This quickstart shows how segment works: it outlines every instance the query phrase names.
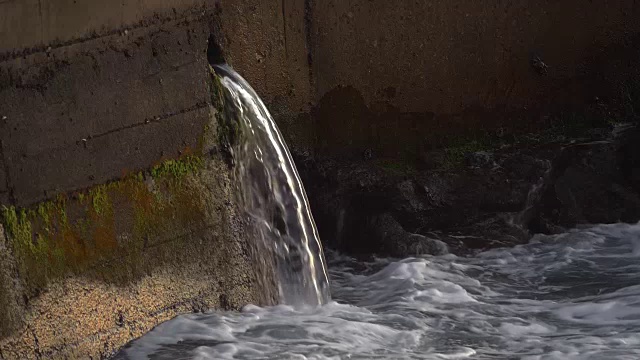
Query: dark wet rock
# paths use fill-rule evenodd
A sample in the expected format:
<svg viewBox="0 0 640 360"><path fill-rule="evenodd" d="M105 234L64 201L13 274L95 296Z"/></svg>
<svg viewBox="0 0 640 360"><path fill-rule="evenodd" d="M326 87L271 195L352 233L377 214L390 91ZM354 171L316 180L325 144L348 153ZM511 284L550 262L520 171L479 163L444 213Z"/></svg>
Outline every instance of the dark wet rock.
<svg viewBox="0 0 640 360"><path fill-rule="evenodd" d="M372 162L355 164L321 160L298 162L303 164L300 169L322 237L329 247L355 254L379 254L395 256L405 256L440 253L443 248L427 239L440 239L446 242L454 252L524 242L527 238L526 232L510 223L525 208L531 186L544 177L549 165L549 161L539 161L534 157L519 152L515 154L500 154L495 157L496 166L480 168L476 166L444 171L417 171L403 174L385 169ZM479 234L465 241L459 241L462 228L466 234ZM516 155L518 160L510 159Z"/></svg>
<svg viewBox="0 0 640 360"><path fill-rule="evenodd" d="M492 168L498 166L495 161L493 153L485 151L476 152L465 154L465 160L468 166L482 168Z"/></svg>
<svg viewBox="0 0 640 360"><path fill-rule="evenodd" d="M640 137L638 130L631 128L623 131L598 130L584 139L530 146L511 146L493 150L466 153L459 166L444 166L445 158L437 150L422 157L417 164L394 163L383 159L371 159L359 162L333 158L298 157L297 161L323 241L330 247L353 254L377 254L385 256L407 256L438 253L443 250L434 239L443 241L452 252L462 254L472 251L496 247L511 246L527 242L533 233L555 233L580 224L593 223L634 222L640 220ZM424 166L425 159L430 159L430 166Z"/></svg>
<svg viewBox="0 0 640 360"><path fill-rule="evenodd" d="M425 237L425 236L408 232L388 212L380 215L373 217L364 229L364 233L373 241L379 242L375 245L383 253L389 256L405 258L406 257L425 254L438 255L449 253L445 243L439 240Z"/></svg>
<svg viewBox="0 0 640 360"><path fill-rule="evenodd" d="M618 152L620 159L619 163L624 181L636 191L640 193L640 130L634 128L634 130L626 132L622 134L621 144L618 150Z"/></svg>
<svg viewBox="0 0 640 360"><path fill-rule="evenodd" d="M582 224L590 224L624 222L637 222L640 218L640 183L638 175L639 171L640 148L638 144L640 134L637 129L629 129L622 133L603 141L570 144L564 148L554 162L551 178L544 190L538 209L538 213L533 220L530 227L534 232L553 233Z"/></svg>

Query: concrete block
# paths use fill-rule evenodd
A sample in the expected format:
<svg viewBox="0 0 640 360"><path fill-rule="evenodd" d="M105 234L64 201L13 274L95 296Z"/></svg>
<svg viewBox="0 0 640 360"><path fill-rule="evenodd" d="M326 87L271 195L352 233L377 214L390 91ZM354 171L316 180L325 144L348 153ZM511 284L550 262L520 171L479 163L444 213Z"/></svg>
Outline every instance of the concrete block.
<svg viewBox="0 0 640 360"><path fill-rule="evenodd" d="M28 67L15 63L11 71L21 78L20 83L0 89L0 103L6 104L2 111L7 118L0 140L4 141L7 154L12 158L35 155L75 144L79 141L152 120L193 108L208 101L207 68L204 52L207 40L203 34L189 44L187 40L189 28L175 28L173 33L156 35L160 40L158 45L151 39L137 41L132 38L114 45L121 47L104 51L96 49L96 44L76 45L82 54L66 59ZM193 27L202 32L204 27L200 25Z"/></svg>
<svg viewBox="0 0 640 360"><path fill-rule="evenodd" d="M0 159L0 193L5 192L8 190L7 178L6 169L4 165L4 163L2 159Z"/></svg>
<svg viewBox="0 0 640 360"><path fill-rule="evenodd" d="M83 0L9 0L0 2L0 53L45 45L80 41L101 36L122 28L139 26L151 23L157 23L182 18L189 15L201 13L204 8L212 6L213 2L201 0L183 0L178 2L166 0L128 0L115 3L103 1Z"/></svg>
<svg viewBox="0 0 640 360"><path fill-rule="evenodd" d="M0 206L5 205L3 206L8 206L12 205L10 201L10 193L8 192L0 192Z"/></svg>
<svg viewBox="0 0 640 360"><path fill-rule="evenodd" d="M13 51L20 48L27 47L44 42L42 24L40 15L40 0L21 0L19 1L0 1L0 54L6 52Z"/></svg>
<svg viewBox="0 0 640 360"><path fill-rule="evenodd" d="M196 149L206 123L209 119L209 107L199 108L155 122L131 128L126 128L76 144L72 144L52 151L40 152L36 154L12 158L8 165L12 175L16 203L21 206L31 204L51 197L58 193L80 189L114 180L130 173L146 169L163 159L178 157L185 150Z"/></svg>

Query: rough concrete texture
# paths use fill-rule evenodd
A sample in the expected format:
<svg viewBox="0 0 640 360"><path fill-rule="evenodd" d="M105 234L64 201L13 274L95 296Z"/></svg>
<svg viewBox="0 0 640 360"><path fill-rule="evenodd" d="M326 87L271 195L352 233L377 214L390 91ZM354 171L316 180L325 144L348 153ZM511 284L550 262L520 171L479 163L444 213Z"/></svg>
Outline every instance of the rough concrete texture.
<svg viewBox="0 0 640 360"><path fill-rule="evenodd" d="M8 179L5 190L0 184L0 201L26 205L49 198L56 193L103 183L121 176L123 172L140 170L160 157L169 159L193 144L194 134L189 132L202 123L204 100L202 68L211 22L218 31L218 40L223 43L230 62L251 82L264 99L293 144L306 146L314 141L310 118L312 91L307 53L305 3L290 1L231 0L222 2L201 2L196 5L181 4L175 12L163 5L156 9L152 5L131 7L145 9L134 16L122 9L105 11L104 18L98 17L99 11L93 11L89 25L76 20L65 25L67 30L51 48L36 37L21 41L0 63L0 104L0 137L3 147L4 173ZM112 26L115 10L127 13L120 26ZM22 13L6 11L0 21L8 22ZM2 42L15 41L11 31L0 34ZM181 117L188 117L194 126L183 127ZM127 138L146 137L132 146ZM86 8L90 2L84 0L75 6ZM42 15L45 20L54 15L46 12Z"/></svg>
<svg viewBox="0 0 640 360"><path fill-rule="evenodd" d="M23 53L36 51L41 48L64 46L66 44L85 40L120 30L126 27L141 27L154 22L160 22L166 19L181 17L194 12L194 8L204 8L205 3L201 0L183 0L179 2L163 0L133 0L117 3L113 3L85 0L7 0L0 3L0 37L4 40L0 46L0 53L4 53L8 56L15 56Z"/></svg>
<svg viewBox="0 0 640 360"><path fill-rule="evenodd" d="M535 131L567 122L589 122L633 117L640 99L640 73L635 65L640 57L638 50L640 24L635 20L640 14L640 7L632 0L579 2L494 1L471 3L464 1L366 1L222 0L216 8L218 37L234 67L253 85L272 111L294 151L315 150L322 153L358 154L369 148L384 156L415 155L419 152L448 145L457 138Z"/></svg>
<svg viewBox="0 0 640 360"><path fill-rule="evenodd" d="M287 0L227 0L220 3L217 13L219 34L218 40L225 49L228 61L247 79L265 102L287 138L289 145L298 148L307 148L313 141L313 130L309 114L312 110L314 94L313 79L308 62L309 44L307 40L308 20L307 14L309 1Z"/></svg>
<svg viewBox="0 0 640 360"><path fill-rule="evenodd" d="M218 40L223 44L231 63L251 82L275 115L291 145L297 150L312 149L351 154L373 146L377 152L392 156L445 145L457 135L471 136L489 132L531 131L565 121L570 117L616 117L621 110L627 113L640 96L637 86L640 76L635 68L639 26L636 20L640 9L633 0L579 2L494 1L473 3L462 1L344 1L246 0L190 1L177 4L159 0L126 1L113 7L86 0L72 3L68 0L56 0L43 4L37 12L28 9L37 5L35 1L13 1L1 3L8 15L0 20L6 30L0 36L7 45L9 58L19 60L26 53L46 52L46 44L55 42L52 51L75 42L84 43L129 29L140 29L203 12L214 17ZM29 28L19 39L7 29Z"/></svg>
<svg viewBox="0 0 640 360"><path fill-rule="evenodd" d="M557 87L565 87L591 69L584 68L595 55L609 45L628 41L640 28L636 20L640 10L634 1L592 1L587 3L576 1L520 1L512 2L490 1L475 2L459 1L349 1L329 0L315 2L314 17L315 60L319 98L338 85L352 85L362 92L368 105L385 99L385 89L395 93L393 104L405 112L457 113L471 106L493 108L501 106L517 107L534 106L542 100L548 100ZM532 69L530 59L536 53L548 66L548 76L542 77Z"/></svg>
<svg viewBox="0 0 640 360"><path fill-rule="evenodd" d="M6 175L6 171L4 166L4 162L3 158L0 158L0 193L5 192L8 190L8 183L7 185L8 180Z"/></svg>
<svg viewBox="0 0 640 360"><path fill-rule="evenodd" d="M3 243L0 276L0 302L9 306L2 308L2 331L5 336L0 342L0 354L6 358L47 358L107 356L133 338L141 335L159 323L181 313L206 310L214 308L238 309L246 304L272 304L275 299L275 286L267 269L255 265L262 261L244 235L244 227L231 200L234 192L227 164L214 151L215 130L212 126L202 134L203 149L197 152L214 155L191 155L179 160L170 160L141 173L104 185L98 186L25 209L5 208L2 217L7 230L7 247Z"/></svg>
<svg viewBox="0 0 640 360"><path fill-rule="evenodd" d="M4 104L0 111L4 119L0 124L5 168L9 178L8 185L16 205L26 205L48 198L53 194L103 183L129 172L140 170L161 159L175 157L183 150L195 147L198 135L207 120L207 76L206 59L203 55L207 45L208 27L207 22L198 17L166 22L162 25L151 26L64 47L0 63L0 102Z"/></svg>
<svg viewBox="0 0 640 360"><path fill-rule="evenodd" d="M128 5L120 8L122 19L109 9L102 13L94 6L89 7L92 18L88 25L77 12L61 13L78 21L65 22L68 32L44 32L49 39L25 34L20 47L5 54L0 65L0 201L6 233L0 234L0 358L78 358L107 356L127 342L177 314L214 308L237 309L248 303L272 304L275 300L273 277L263 255L248 240L246 227L235 211L231 173L219 152L206 51L211 19L203 2L174 10L162 5L170 2L145 2L140 16L129 18ZM0 24L13 28L19 14L7 10L0 15ZM0 2L0 7L25 10L26 2ZM53 22L53 13L42 12L40 16ZM7 32L1 33L1 40L13 37Z"/></svg>
<svg viewBox="0 0 640 360"><path fill-rule="evenodd" d="M620 102L639 99L634 90L640 81L636 67L638 37L640 8L635 1L484 1L328 1L314 1L312 21L313 65L316 98L319 102L318 141L328 142L327 147L348 152L372 147L380 153L395 156L402 151L441 146L457 135L519 131L534 131L562 121L590 107L598 108L595 116L614 117L601 108L624 107ZM349 116L340 116L339 108Z"/></svg>

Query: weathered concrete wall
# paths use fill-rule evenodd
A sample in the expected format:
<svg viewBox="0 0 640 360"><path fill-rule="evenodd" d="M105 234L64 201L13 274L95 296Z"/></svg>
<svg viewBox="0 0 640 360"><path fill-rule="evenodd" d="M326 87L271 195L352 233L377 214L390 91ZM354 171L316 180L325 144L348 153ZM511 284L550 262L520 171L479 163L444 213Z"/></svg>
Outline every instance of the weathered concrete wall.
<svg viewBox="0 0 640 360"><path fill-rule="evenodd" d="M194 132L180 121L185 116L201 124L206 95L203 90L202 69L210 26L223 29L221 39L232 63L256 88L278 118L288 125L302 130L288 133L303 134L308 128L311 94L304 25L305 4L298 1L268 1L248 0L171 2L167 1L126 1L113 7L92 1L43 1L43 12L31 11L39 2L26 1L0 2L0 44L0 59L0 125L1 154L0 165L0 199L23 205L48 198L57 192L81 188L120 177L123 172L142 169L161 158L172 158L187 147L193 147ZM116 141L130 142L135 139L146 146L123 146L115 153ZM17 38L13 29L24 29Z"/></svg>
<svg viewBox="0 0 640 360"><path fill-rule="evenodd" d="M412 152L445 145L452 137L525 130L532 131L565 121L564 117L623 117L619 110L640 98L635 83L639 77L633 65L636 59L639 8L634 1L550 2L540 3L526 0L510 3L495 1L472 3L457 1L347 1L243 0L191 1L178 4L165 1L128 1L113 7L93 4L88 0L75 3L60 0L46 2L38 12L30 12L29 1L12 1L0 4L16 14L4 21L5 35L12 28L34 26L18 38L9 36L7 50L15 54L24 52L15 49L45 49L48 42L60 44L156 23L202 10L214 13L229 60L253 84L275 114L291 144L297 149L312 148L350 154L370 147L384 155L396 155L410 148ZM538 55L548 67L546 76L540 75L530 63ZM63 22L64 16L80 20Z"/></svg>
<svg viewBox="0 0 640 360"><path fill-rule="evenodd" d="M313 142L313 128L309 114L313 110L315 93L312 86L313 78L309 64L309 42L307 38L309 28L309 1L289 0L222 0L219 9L219 23L221 35L220 41L226 51L228 60L251 84L262 98L276 119L291 145L298 147L306 147Z"/></svg>
<svg viewBox="0 0 640 360"><path fill-rule="evenodd" d="M274 301L273 284L261 281L270 278L268 269L256 266L260 260L247 242L242 223L234 212L231 181L226 163L217 158L192 156L183 160L166 162L147 172L58 198L27 209L4 209L2 215L6 228L6 236L1 243L0 281L1 325L0 353L5 359L107 357L131 339L142 335L156 325L181 313L206 311L213 308L236 309L250 303L269 304Z"/></svg>
<svg viewBox="0 0 640 360"><path fill-rule="evenodd" d="M116 3L102 2L87 0L5 0L0 3L0 36L3 40L0 46L0 52L7 56L36 52L49 47L55 48L100 37L112 33L116 33L125 28L136 28L155 23L160 23L168 19L183 17L194 12L194 8L206 9L206 3L201 0L183 0L178 2L163 0L133 0Z"/></svg>
<svg viewBox="0 0 640 360"><path fill-rule="evenodd" d="M0 134L7 187L15 204L26 205L48 198L53 194L103 183L127 173L145 168L161 159L175 157L182 151L195 148L198 133L203 128L208 116L207 67L203 53L207 46L208 26L204 20L184 18L86 41L6 61L0 64L0 97L2 120Z"/></svg>
<svg viewBox="0 0 640 360"><path fill-rule="evenodd" d="M580 76L597 75L585 73L591 69L584 68L593 57L608 46L630 40L631 36L640 30L640 24L636 21L640 8L634 1L525 1L506 2L496 1L467 2L463 1L349 1L330 0L316 2L314 11L315 71L318 75L317 94L319 98L339 85L350 85L360 90L368 105L386 100L385 88L395 88L394 105L406 112L458 113L471 106L487 108L536 106L568 85L562 82L577 81ZM530 61L532 53L536 53L549 65L548 76L542 77L532 69Z"/></svg>
<svg viewBox="0 0 640 360"><path fill-rule="evenodd" d="M635 115L640 99L640 73L635 65L639 59L640 25L635 19L640 15L640 7L633 0L580 2L488 1L473 3L462 1L364 1L222 0L218 8L222 42L232 64L249 80L271 109L294 149L360 155L363 149L371 149L383 156L396 156L444 146L460 138L533 131L570 122L594 122L602 119L615 121ZM543 74L531 61L537 57L547 66Z"/></svg>
<svg viewBox="0 0 640 360"><path fill-rule="evenodd" d="M91 1L12 1L0 3L0 151L0 215L0 358L76 358L107 356L133 338L180 313L216 308L237 309L248 303L267 304L276 301L269 266L249 241L243 221L236 213L231 172L219 150L216 111L211 98L215 89L206 59L207 41L213 20L214 2L127 1L116 5Z"/></svg>
<svg viewBox="0 0 640 360"><path fill-rule="evenodd" d="M551 126L560 114L580 112L589 107L617 107L630 94L636 102L640 97L627 80L640 81L636 65L640 7L634 0L612 1L440 1L357 1L328 0L313 2L312 30L313 70L315 77L315 99L319 102L318 135L320 145L350 151L371 147L385 155L394 155L410 146L428 148L446 143L453 135L474 136L474 132L525 131ZM546 75L538 73L530 60L537 54L548 67ZM605 110L595 116L608 116Z"/></svg>

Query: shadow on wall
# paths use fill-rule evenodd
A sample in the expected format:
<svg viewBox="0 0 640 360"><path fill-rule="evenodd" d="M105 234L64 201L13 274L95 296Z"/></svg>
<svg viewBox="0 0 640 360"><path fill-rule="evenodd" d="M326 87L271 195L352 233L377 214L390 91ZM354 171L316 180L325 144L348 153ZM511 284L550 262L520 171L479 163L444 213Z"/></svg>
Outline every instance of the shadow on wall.
<svg viewBox="0 0 640 360"><path fill-rule="evenodd" d="M554 77L551 65L541 73L534 60L528 69L540 78L540 88L529 90L536 99L531 106L517 107L508 103L506 93L502 104L492 107L487 107L480 103L469 106L457 113L415 112L403 112L399 107L403 95L395 87L391 86L375 90L373 96L363 96L370 90L359 89L350 85L340 85L324 94L313 111L314 146L319 154L355 158L367 157L371 154L382 157L399 157L411 159L427 151L454 145L461 141L492 139L496 142L509 142L523 134L536 133L553 128L584 128L605 127L616 123L637 121L640 116L640 70L636 65L640 59L640 35L603 48L592 49L576 66L576 71L569 77Z"/></svg>
<svg viewBox="0 0 640 360"><path fill-rule="evenodd" d="M508 138L527 133L540 131L565 120L566 112L559 108L549 115L544 115L540 109L488 109L477 106L470 107L458 114L436 114L432 112L403 112L391 104L391 99L367 106L361 92L350 86L334 88L322 98L312 115L315 138L314 146L317 153L324 156L339 156L356 160L374 157L391 158L400 158L412 161L419 160L424 153L450 146L462 145L459 142L510 142ZM579 117L581 121L597 126L600 118L590 107Z"/></svg>

